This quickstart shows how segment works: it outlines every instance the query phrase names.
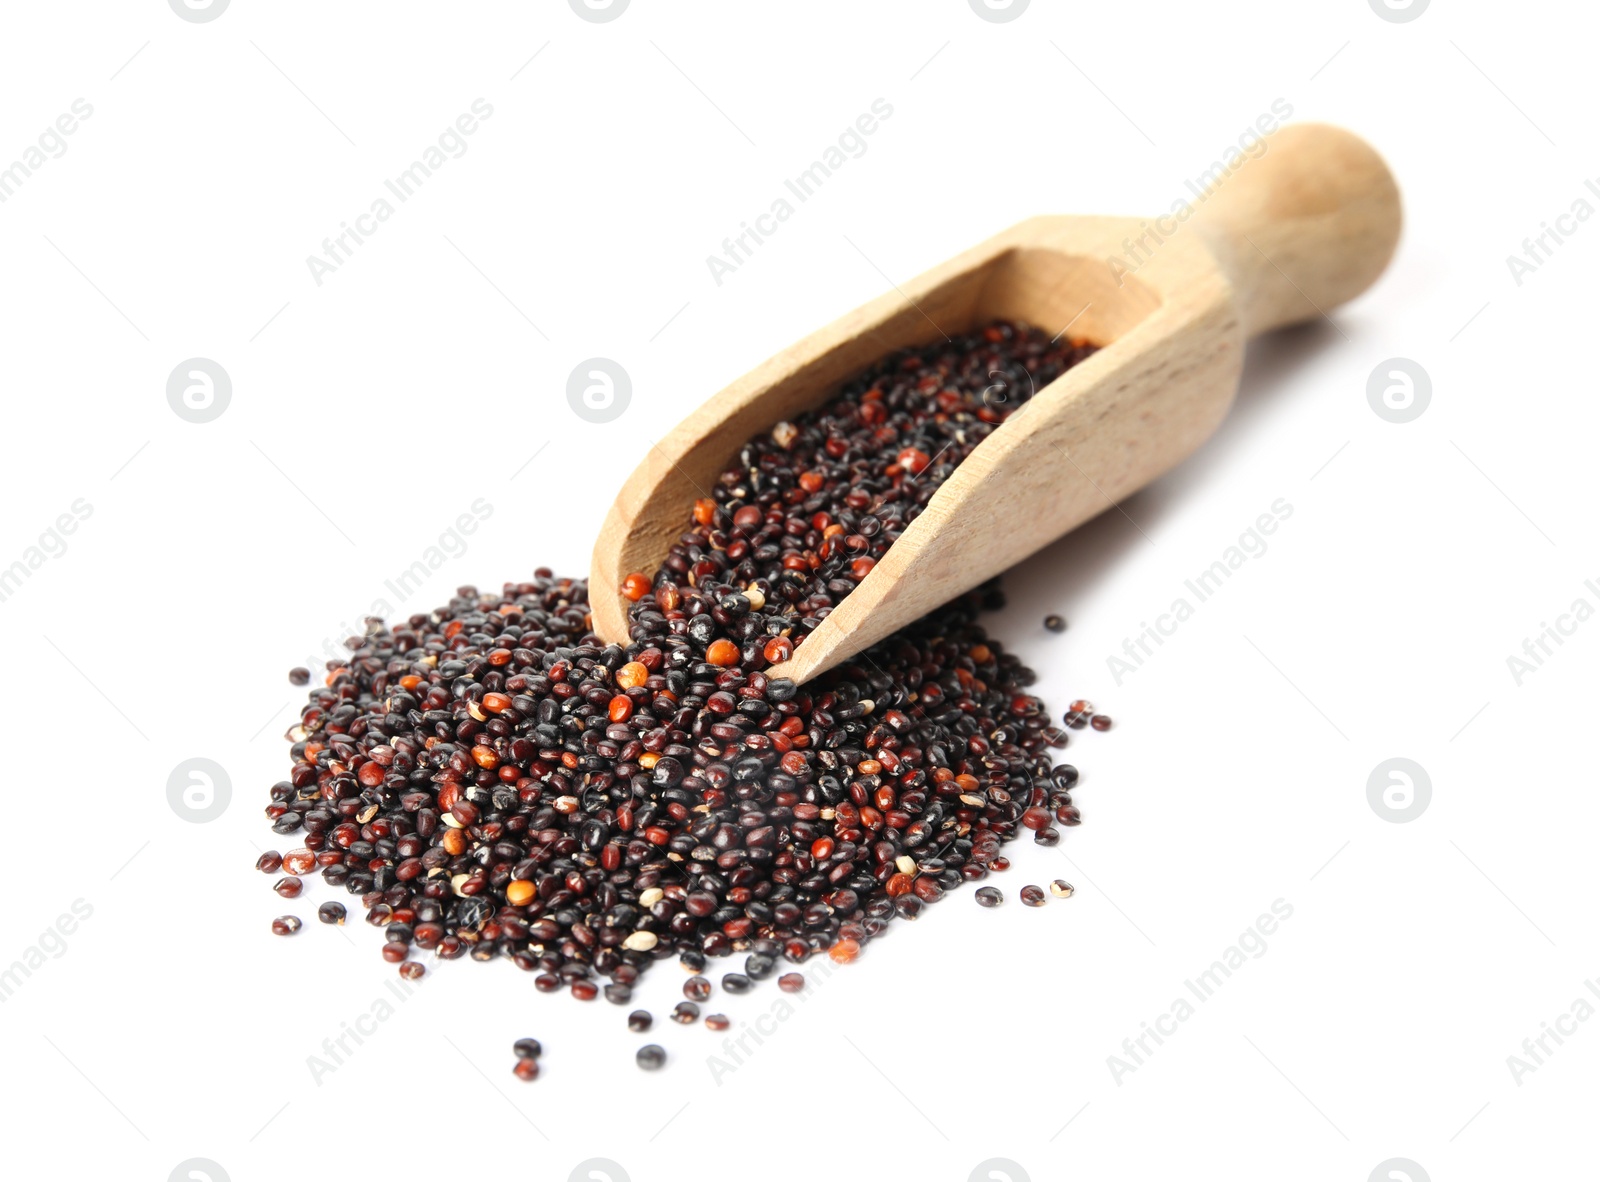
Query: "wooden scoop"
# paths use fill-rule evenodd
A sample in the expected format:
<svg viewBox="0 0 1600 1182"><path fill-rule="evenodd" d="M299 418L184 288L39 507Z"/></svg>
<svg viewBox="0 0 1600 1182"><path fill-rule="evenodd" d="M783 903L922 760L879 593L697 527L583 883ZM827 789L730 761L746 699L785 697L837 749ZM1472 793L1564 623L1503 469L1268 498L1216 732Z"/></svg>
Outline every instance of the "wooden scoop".
<svg viewBox="0 0 1600 1182"><path fill-rule="evenodd" d="M1002 319L1017 319L1101 348L1029 399L964 460L858 587L770 674L804 682L1007 568L1156 479L1194 451L1219 424L1235 395L1247 337L1324 314L1372 285L1393 254L1402 220L1397 186L1380 156L1360 138L1334 126L1310 124L1285 126L1193 203L1151 219L1045 216L1023 222L815 332L714 396L667 435L625 483L603 527L593 558L589 590L595 629L607 642L627 643L629 632L622 580L633 571L652 575L690 522L690 510L748 439L827 401L843 381L891 352Z"/></svg>

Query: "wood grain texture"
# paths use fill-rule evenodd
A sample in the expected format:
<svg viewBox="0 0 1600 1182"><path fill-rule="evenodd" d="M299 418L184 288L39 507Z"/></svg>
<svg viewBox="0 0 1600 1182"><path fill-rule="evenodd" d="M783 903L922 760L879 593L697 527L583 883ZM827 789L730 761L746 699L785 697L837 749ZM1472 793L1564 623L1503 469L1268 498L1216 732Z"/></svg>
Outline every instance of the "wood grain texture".
<svg viewBox="0 0 1600 1182"><path fill-rule="evenodd" d="M1101 349L1035 394L961 464L868 576L771 675L807 680L1014 564L1151 482L1192 453L1220 422L1235 395L1247 335L1318 316L1365 290L1385 268L1399 238L1399 191L1381 158L1359 138L1336 127L1308 124L1285 127L1265 139L1266 151L1223 178L1181 218L1040 217L1023 222L810 335L710 399L657 444L617 495L594 551L589 591L596 631L610 643L628 641L627 604L617 590L627 573L653 573L686 526L692 501L705 495L746 439L824 403L844 380L896 349L927 343L1000 318L1019 319Z"/></svg>

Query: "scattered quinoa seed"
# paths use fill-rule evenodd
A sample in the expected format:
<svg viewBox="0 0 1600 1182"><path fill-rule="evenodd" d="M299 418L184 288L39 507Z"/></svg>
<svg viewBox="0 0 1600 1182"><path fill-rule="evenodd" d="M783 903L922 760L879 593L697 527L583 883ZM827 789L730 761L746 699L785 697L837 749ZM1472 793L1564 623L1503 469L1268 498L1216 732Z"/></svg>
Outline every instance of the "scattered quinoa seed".
<svg viewBox="0 0 1600 1182"><path fill-rule="evenodd" d="M636 1053L636 1063L642 1069L648 1071L657 1071L666 1063L666 1053L661 1046L654 1044L649 1044L640 1048Z"/></svg>

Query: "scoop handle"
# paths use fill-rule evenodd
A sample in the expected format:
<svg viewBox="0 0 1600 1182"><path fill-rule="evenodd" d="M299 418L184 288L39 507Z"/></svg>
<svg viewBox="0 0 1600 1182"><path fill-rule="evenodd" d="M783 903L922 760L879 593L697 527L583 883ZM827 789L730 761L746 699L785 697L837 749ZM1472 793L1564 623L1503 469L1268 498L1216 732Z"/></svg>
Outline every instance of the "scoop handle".
<svg viewBox="0 0 1600 1182"><path fill-rule="evenodd" d="M1285 125L1258 142L1263 146L1214 183L1196 209L1196 223L1233 284L1236 305L1249 335L1312 319L1361 293L1377 279L1395 250L1402 221L1399 191L1390 170L1376 151L1360 137L1332 125L1309 123Z"/></svg>

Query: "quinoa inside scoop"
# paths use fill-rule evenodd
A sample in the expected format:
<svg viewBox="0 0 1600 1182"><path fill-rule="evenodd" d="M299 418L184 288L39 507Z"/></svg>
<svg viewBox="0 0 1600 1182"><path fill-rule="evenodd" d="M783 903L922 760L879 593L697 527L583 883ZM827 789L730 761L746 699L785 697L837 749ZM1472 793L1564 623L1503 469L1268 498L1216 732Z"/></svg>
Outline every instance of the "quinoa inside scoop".
<svg viewBox="0 0 1600 1182"><path fill-rule="evenodd" d="M585 582L541 571L494 594L463 586L445 607L389 625L375 619L313 691L290 735L293 767L266 810L276 833L299 833L326 881L346 887L399 942L447 958L508 956L549 989L609 976L617 1003L652 961L684 952L716 957L741 952L799 963L820 951L849 962L896 918L909 919L963 881L982 879L1032 808L1073 826L1075 768L1052 765L1049 749L1068 738L1027 688L1034 674L984 634L977 616L999 600L994 585L961 597L801 687L761 671L789 654L897 538L963 457L1026 398L1090 351L1017 324L996 324L934 346L898 352L847 383L828 405L751 441L691 515L691 524L654 577L630 588L631 643L607 646L591 632Z"/></svg>

